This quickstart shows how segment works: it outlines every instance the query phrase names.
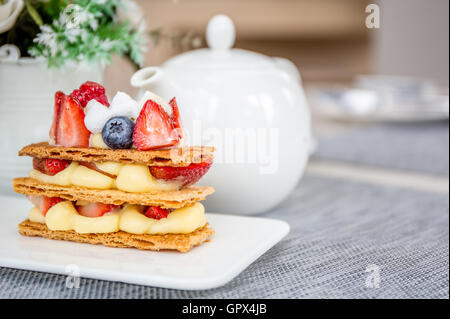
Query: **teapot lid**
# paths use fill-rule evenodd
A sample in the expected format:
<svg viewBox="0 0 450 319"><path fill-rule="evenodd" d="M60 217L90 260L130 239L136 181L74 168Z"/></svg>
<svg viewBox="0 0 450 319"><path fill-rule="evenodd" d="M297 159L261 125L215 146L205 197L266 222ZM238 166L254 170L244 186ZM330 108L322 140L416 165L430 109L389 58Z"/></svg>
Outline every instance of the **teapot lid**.
<svg viewBox="0 0 450 319"><path fill-rule="evenodd" d="M216 15L209 21L206 32L207 43L209 48L198 49L186 52L176 56L168 60L164 63L164 67L175 68L211 68L215 69L224 68L230 69L241 68L258 68L269 67L274 65L272 58L262 54L246 50L238 49L232 49L235 41L236 32L233 22L228 16L222 15Z"/></svg>

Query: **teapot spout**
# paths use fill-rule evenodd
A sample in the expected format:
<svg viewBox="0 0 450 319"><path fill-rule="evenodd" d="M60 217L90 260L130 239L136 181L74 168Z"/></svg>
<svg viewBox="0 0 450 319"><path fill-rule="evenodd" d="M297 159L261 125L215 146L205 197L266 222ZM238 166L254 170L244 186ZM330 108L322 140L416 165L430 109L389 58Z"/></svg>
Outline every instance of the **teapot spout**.
<svg viewBox="0 0 450 319"><path fill-rule="evenodd" d="M139 88L139 92L137 98L139 99L144 91L150 91L155 93L164 97L164 87L166 87L168 83L163 83L166 82L163 70L159 67L146 67L141 69L134 73L130 80L130 84L134 87Z"/></svg>

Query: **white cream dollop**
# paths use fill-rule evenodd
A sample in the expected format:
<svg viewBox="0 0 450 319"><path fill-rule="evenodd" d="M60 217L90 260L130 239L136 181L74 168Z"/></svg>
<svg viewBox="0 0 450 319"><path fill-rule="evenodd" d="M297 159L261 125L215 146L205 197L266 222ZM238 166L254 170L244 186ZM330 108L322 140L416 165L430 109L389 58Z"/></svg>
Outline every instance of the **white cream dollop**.
<svg viewBox="0 0 450 319"><path fill-rule="evenodd" d="M172 109L168 103L161 97L149 91L145 92L141 99L137 102L126 93L118 91L112 100L109 107L105 106L94 99L89 101L85 109L86 115L84 120L87 129L94 134L101 133L104 126L109 119L116 116L125 116L135 121L139 115L142 108L148 100L152 100L162 106L162 107L170 117L172 114Z"/></svg>
<svg viewBox="0 0 450 319"><path fill-rule="evenodd" d="M110 108L111 111L114 116L124 116L135 120L139 114L140 108L137 102L127 94L118 90L111 103Z"/></svg>
<svg viewBox="0 0 450 319"><path fill-rule="evenodd" d="M124 116L129 118L136 119L140 111L140 109L137 102L126 93L118 91L112 100L109 107L103 105L94 99L90 100L85 109L86 115L84 120L87 129L92 133L101 133L102 130L107 121L113 117L118 116Z"/></svg>
<svg viewBox="0 0 450 319"><path fill-rule="evenodd" d="M106 106L93 99L87 103L85 110L86 113L84 121L87 129L92 133L100 133L106 123L113 115L110 109Z"/></svg>
<svg viewBox="0 0 450 319"><path fill-rule="evenodd" d="M145 91L138 103L139 108L139 112L143 107L148 100L151 100L155 102L161 106L171 118L172 114L172 109L166 100L152 92L148 91Z"/></svg>

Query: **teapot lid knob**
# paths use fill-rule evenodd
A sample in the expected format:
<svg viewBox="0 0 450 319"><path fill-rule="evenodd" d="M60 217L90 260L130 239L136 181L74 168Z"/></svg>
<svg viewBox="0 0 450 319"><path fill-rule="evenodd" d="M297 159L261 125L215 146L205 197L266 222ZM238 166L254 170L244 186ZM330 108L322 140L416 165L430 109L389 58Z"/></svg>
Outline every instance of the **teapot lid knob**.
<svg viewBox="0 0 450 319"><path fill-rule="evenodd" d="M232 20L228 16L224 15L217 15L210 19L207 27L206 34L207 43L210 48L216 50L226 50L232 48L234 44L235 40L235 28Z"/></svg>

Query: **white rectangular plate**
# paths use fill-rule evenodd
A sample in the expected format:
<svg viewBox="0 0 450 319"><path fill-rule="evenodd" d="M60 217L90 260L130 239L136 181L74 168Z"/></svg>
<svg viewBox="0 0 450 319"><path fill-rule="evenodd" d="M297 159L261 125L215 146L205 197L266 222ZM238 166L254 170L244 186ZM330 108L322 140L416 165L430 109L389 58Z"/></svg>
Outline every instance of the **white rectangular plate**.
<svg viewBox="0 0 450 319"><path fill-rule="evenodd" d="M216 232L210 241L186 253L142 251L137 249L119 248L52 240L36 237L24 237L17 233L17 225L26 218L31 205L25 198L1 196L0 200L3 210L0 214L0 266L68 275L73 269L71 265L76 265L82 277L177 289L195 290L215 288L224 285L235 277L259 257L289 233L289 226L286 222L270 219L207 213L207 219Z"/></svg>

